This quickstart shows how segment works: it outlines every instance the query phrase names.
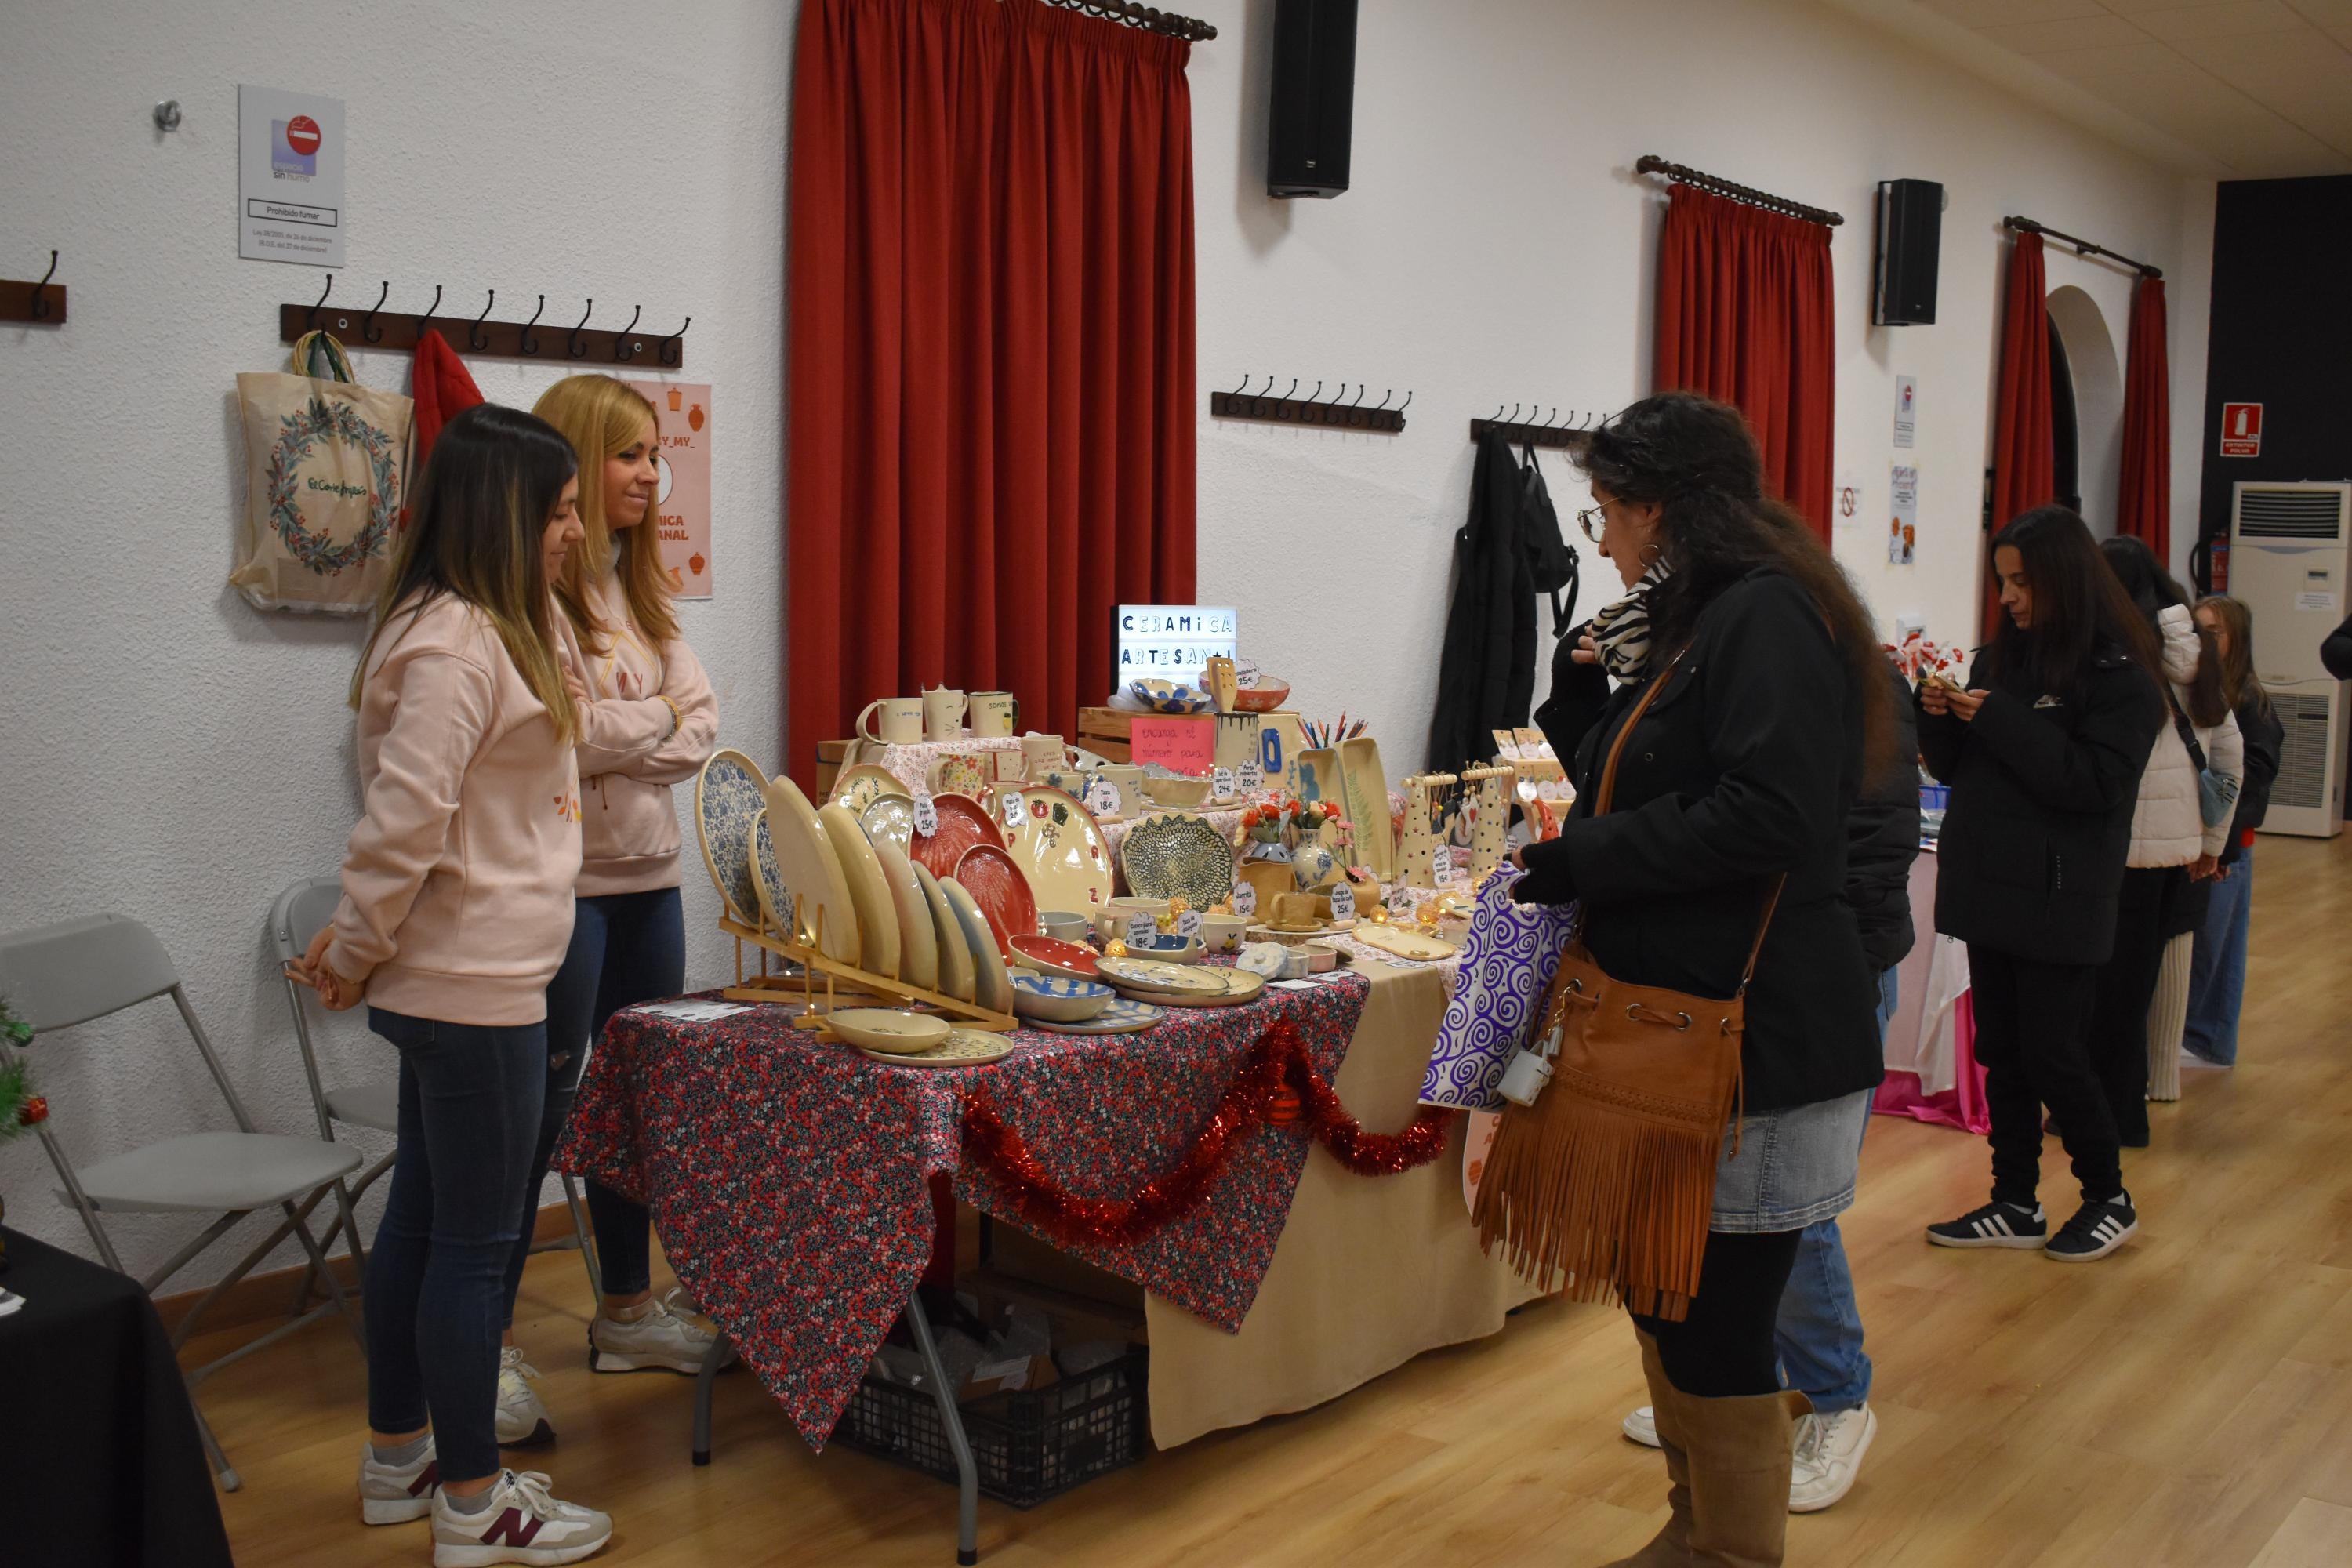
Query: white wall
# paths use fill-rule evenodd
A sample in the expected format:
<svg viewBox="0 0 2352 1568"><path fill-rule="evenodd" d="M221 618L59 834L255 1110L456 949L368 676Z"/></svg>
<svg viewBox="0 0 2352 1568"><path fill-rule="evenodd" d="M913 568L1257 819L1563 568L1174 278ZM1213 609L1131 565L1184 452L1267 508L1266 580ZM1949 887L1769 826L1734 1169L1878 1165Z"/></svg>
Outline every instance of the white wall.
<svg viewBox="0 0 2352 1568"><path fill-rule="evenodd" d="M688 376L717 383L717 601L686 608L686 627L719 684L727 740L765 758L780 747L782 170L793 7L721 0L656 12L611 0L464 9L426 0L325 0L294 26L230 0L43 6L6 0L0 99L0 273L58 246L74 319L59 331L0 326L0 417L14 470L0 496L0 929L112 909L149 921L177 958L240 1086L269 1127L301 1131L310 1119L261 921L277 889L334 865L355 806L342 692L359 628L252 612L224 588L242 493L232 377L277 363L276 304L316 294L317 272L235 259L235 85L320 86L347 99L352 149L350 295L385 277L409 310L446 284L445 310L549 292L548 321L645 303L649 325L694 314ZM2202 375L2203 249L2210 218L2170 175L1825 10L1741 1L1366 0L1358 74L1354 190L1336 202L1270 203L1262 189L1270 0L1193 0L1225 35L1193 53L1202 396L1250 373L1412 391L1409 430L1391 438L1201 422L1202 595L1242 605L1245 641L1309 716L1368 716L1397 771L1421 763L1451 554L1471 470L1465 421L1504 401L1612 409L1646 390L1657 191L1629 166L1649 151L1847 213L1835 246L1840 302L1839 466L1864 478L1865 514L1839 542L1883 615L1916 608L1949 636L1969 624L2006 212L2023 211L2174 268L2174 362L2190 426ZM166 1014L37 1047L59 1130L81 1156L220 1121ZM1865 328L1873 183L1894 174L1948 184L1938 325ZM1922 561L1882 563L1893 376L1921 381ZM83 1246L29 1142L0 1153L12 1224ZM689 980L709 984L724 968L707 879L688 872ZM2053 252L2050 281L2089 289L2120 337L2129 279ZM554 373L488 360L474 368L490 397L526 405ZM184 1225L124 1224L132 1265L160 1259ZM334 1054L347 1071L382 1070L387 1055L345 1020ZM405 387L402 356L359 354L362 380ZM179 133L155 133L148 106L171 96L186 107ZM1582 491L1550 464L1564 514Z"/></svg>

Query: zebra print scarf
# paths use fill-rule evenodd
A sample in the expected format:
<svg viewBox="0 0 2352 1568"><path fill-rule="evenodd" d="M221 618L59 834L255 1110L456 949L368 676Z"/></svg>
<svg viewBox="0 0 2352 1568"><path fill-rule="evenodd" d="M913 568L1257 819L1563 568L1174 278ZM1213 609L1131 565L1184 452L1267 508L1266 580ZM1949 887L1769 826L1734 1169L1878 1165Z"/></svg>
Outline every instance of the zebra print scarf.
<svg viewBox="0 0 2352 1568"><path fill-rule="evenodd" d="M1651 650L1651 624L1646 603L1649 591L1671 574L1663 558L1651 565L1625 596L1597 612L1590 625L1590 633L1601 651L1602 664L1608 674L1622 684L1640 679L1647 668Z"/></svg>

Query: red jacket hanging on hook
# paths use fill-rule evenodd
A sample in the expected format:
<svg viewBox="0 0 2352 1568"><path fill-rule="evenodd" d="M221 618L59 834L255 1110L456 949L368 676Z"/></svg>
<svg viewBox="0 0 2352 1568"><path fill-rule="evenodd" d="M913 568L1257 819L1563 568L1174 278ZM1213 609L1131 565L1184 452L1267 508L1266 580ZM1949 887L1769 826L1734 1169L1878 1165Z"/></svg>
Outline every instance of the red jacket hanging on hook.
<svg viewBox="0 0 2352 1568"><path fill-rule="evenodd" d="M415 408L411 486L422 473L431 447L445 425L459 412L486 401L457 354L439 332L428 329L421 333L414 356L412 397Z"/></svg>

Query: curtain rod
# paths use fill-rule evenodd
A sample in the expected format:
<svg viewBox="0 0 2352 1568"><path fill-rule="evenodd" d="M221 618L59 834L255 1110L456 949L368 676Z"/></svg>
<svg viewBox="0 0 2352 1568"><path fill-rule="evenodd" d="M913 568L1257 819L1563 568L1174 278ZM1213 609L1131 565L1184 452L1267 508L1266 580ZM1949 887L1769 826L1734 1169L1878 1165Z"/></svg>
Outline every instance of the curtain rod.
<svg viewBox="0 0 2352 1568"><path fill-rule="evenodd" d="M2160 280L2164 275L2158 268L2128 258L2099 245L2057 230L2031 218L2011 215L2003 219L2004 226L2020 232L2044 235L2071 246L2078 254L2103 257L2137 270L2142 277Z"/></svg>
<svg viewBox="0 0 2352 1568"><path fill-rule="evenodd" d="M1677 181L1739 202L1771 210L1826 226L1840 226L1845 219L1834 211L1811 206L1739 184L1654 155L1644 154L1635 162L1637 174L1664 174Z"/></svg>
<svg viewBox="0 0 2352 1568"><path fill-rule="evenodd" d="M1108 21L1192 42L1211 41L1219 36L1216 27L1207 22L1125 0L1042 0L1043 4L1080 12Z"/></svg>

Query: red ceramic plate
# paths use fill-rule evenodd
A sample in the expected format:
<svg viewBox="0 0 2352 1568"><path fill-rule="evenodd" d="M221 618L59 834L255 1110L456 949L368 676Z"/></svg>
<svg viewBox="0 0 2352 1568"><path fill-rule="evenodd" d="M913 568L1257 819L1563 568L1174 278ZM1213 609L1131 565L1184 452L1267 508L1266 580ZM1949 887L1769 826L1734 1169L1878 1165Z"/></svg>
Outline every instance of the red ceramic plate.
<svg viewBox="0 0 2352 1568"><path fill-rule="evenodd" d="M1010 945L1017 958L1055 973L1076 978L1095 980L1099 978L1096 952L1088 946L1059 940L1044 934L1022 932L1012 935Z"/></svg>
<svg viewBox="0 0 2352 1568"><path fill-rule="evenodd" d="M999 844L979 844L965 852L954 869L955 879L965 887L989 921L1001 950L1010 954L1012 937L1037 931L1037 910L1034 893L1016 862Z"/></svg>
<svg viewBox="0 0 2352 1568"><path fill-rule="evenodd" d="M933 801L938 818L938 831L928 838L917 832L909 841L911 858L940 878L951 877L963 855L975 846L1003 847L1003 838L997 825L981 803L962 795L935 795Z"/></svg>

